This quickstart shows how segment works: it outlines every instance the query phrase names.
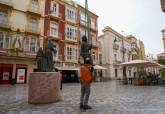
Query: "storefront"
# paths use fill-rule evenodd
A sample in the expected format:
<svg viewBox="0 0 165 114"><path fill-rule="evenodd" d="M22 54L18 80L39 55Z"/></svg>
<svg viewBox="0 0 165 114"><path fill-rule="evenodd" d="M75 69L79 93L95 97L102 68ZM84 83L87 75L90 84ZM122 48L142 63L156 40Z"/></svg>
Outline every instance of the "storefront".
<svg viewBox="0 0 165 114"><path fill-rule="evenodd" d="M33 70L35 67L35 63L34 59L22 58L16 58L18 59L12 58L2 58L2 55L0 58L0 85L3 84L23 84L28 83L29 75L29 74L34 71Z"/></svg>

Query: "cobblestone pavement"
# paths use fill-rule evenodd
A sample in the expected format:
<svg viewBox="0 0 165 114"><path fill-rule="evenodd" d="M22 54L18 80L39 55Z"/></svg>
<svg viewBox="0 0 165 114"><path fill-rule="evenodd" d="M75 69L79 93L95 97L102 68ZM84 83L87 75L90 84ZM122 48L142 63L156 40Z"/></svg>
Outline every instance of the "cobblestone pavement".
<svg viewBox="0 0 165 114"><path fill-rule="evenodd" d="M64 84L62 92L63 99L61 102L43 105L31 105L27 103L27 85L18 85L12 86L8 85L1 85L0 88L0 114L165 114L165 87L157 86L139 86L123 85L116 81L112 81L108 82L98 83L93 83L92 85L92 89L89 103L93 108L92 110L82 111L79 108L80 85L78 84Z"/></svg>

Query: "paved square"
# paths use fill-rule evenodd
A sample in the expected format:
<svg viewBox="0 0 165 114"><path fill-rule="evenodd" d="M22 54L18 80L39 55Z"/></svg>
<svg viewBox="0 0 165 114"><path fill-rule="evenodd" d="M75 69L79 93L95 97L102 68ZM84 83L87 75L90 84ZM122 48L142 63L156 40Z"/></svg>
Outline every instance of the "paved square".
<svg viewBox="0 0 165 114"><path fill-rule="evenodd" d="M80 84L74 84L76 83L68 84L64 84L63 87L62 93L63 97L63 101L56 103L49 104L43 105L32 105L27 103L27 95L28 91L27 85L13 85L15 86L7 85L1 85L0 88L0 114L165 114L165 87L161 86L141 86L123 85L121 84L117 81L111 81L109 82L98 83L94 83L92 84L92 88L89 105L90 104L93 108L92 110L89 110L85 112L80 110L79 107L80 88Z"/></svg>

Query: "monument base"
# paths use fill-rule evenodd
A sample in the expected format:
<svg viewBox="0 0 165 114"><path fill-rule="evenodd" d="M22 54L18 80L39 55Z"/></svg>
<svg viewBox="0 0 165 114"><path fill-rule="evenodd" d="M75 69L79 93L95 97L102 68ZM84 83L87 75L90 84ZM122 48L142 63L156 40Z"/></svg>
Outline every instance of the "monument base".
<svg viewBox="0 0 165 114"><path fill-rule="evenodd" d="M61 100L60 89L60 74L57 72L34 72L36 73L31 73L29 79L29 89L28 94L29 92L28 98L28 102L31 104L40 104L53 103Z"/></svg>

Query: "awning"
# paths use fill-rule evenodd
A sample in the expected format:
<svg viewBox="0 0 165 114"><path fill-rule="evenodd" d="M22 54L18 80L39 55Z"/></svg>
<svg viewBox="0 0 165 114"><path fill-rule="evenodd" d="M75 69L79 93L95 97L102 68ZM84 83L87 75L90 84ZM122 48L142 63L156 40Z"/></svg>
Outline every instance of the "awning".
<svg viewBox="0 0 165 114"><path fill-rule="evenodd" d="M104 67L99 65L95 65L94 68L94 69L99 70L99 69L102 70L104 70L108 69Z"/></svg>
<svg viewBox="0 0 165 114"><path fill-rule="evenodd" d="M165 66L159 64L153 61L139 60L133 60L128 62L122 63L121 64L121 65L126 66L139 67L157 67L164 68Z"/></svg>
<svg viewBox="0 0 165 114"><path fill-rule="evenodd" d="M77 67L55 67L56 69L61 70L80 70L80 68L79 67L75 68Z"/></svg>

